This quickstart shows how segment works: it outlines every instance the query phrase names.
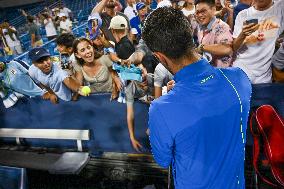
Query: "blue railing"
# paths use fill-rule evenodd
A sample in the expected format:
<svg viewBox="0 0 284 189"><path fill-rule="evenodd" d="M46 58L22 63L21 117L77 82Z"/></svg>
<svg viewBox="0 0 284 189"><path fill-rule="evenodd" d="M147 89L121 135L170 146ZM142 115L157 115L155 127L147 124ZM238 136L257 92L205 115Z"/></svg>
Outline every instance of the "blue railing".
<svg viewBox="0 0 284 189"><path fill-rule="evenodd" d="M53 56L58 56L59 54L56 48L55 38L54 40L49 41L41 46L49 50L50 54ZM30 65L31 65L31 61L30 63L28 56L28 51L16 57L14 56L5 56L8 58L4 61L9 61L13 59L21 60L25 62ZM77 37L84 36L85 34L85 27L87 26L87 22L84 23L77 27L72 30L75 36Z"/></svg>

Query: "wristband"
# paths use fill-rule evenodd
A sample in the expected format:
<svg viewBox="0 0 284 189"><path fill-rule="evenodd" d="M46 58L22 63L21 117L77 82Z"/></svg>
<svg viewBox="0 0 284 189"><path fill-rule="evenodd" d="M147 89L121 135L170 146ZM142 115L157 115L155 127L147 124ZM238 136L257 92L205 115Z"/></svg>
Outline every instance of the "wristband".
<svg viewBox="0 0 284 189"><path fill-rule="evenodd" d="M201 44L199 48L200 48L201 52L204 52L204 44Z"/></svg>

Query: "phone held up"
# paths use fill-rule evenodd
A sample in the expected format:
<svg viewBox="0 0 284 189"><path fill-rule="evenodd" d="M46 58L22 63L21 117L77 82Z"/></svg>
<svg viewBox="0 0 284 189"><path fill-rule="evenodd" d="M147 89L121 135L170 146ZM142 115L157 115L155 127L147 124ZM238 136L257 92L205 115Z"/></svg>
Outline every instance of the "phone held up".
<svg viewBox="0 0 284 189"><path fill-rule="evenodd" d="M258 19L249 19L251 20L247 20L244 22L248 25L249 24L258 24Z"/></svg>

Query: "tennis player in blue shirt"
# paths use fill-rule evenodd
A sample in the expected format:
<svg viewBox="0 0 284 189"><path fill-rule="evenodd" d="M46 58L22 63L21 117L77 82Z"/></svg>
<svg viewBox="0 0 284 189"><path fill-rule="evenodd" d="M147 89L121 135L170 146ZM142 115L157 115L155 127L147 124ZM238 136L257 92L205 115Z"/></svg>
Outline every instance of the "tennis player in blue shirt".
<svg viewBox="0 0 284 189"><path fill-rule="evenodd" d="M163 7L156 10L147 17L142 33L142 37L149 48L166 68L174 75L175 85L171 91L167 94L154 101L151 105L149 113L149 118L150 140L153 154L156 162L163 167L167 167L172 166L172 172L176 189L245 189L244 168L246 127L250 105L251 87L250 81L243 71L237 68L219 69L212 67L208 62L195 52L190 24L181 12L169 7Z"/></svg>

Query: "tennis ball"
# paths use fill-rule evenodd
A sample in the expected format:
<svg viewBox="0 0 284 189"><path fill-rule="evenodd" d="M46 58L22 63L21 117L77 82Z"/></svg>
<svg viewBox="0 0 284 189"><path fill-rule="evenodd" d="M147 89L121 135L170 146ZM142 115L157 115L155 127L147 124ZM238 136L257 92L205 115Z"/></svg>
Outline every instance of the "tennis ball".
<svg viewBox="0 0 284 189"><path fill-rule="evenodd" d="M83 88L82 86L81 92L86 96L90 94L91 92L91 90L89 86L84 86Z"/></svg>

